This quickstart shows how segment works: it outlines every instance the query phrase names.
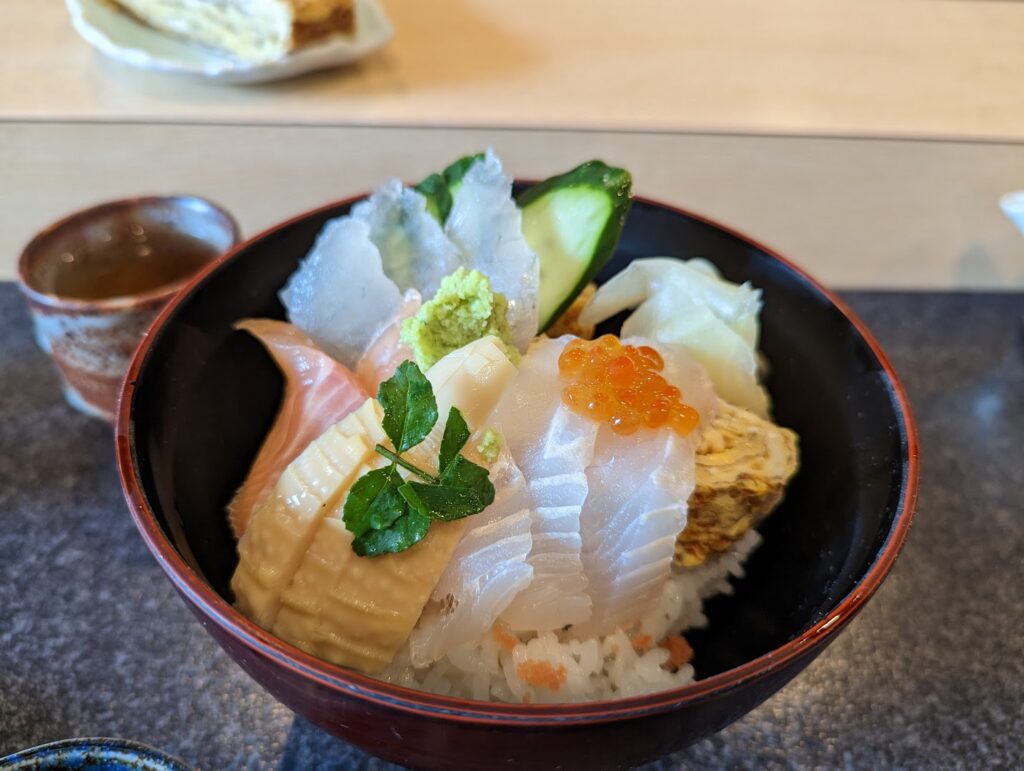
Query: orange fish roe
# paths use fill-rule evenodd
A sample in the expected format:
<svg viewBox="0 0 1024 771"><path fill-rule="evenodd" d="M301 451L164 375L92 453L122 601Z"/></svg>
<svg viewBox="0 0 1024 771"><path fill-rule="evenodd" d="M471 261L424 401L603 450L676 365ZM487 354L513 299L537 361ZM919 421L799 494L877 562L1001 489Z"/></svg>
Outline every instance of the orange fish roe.
<svg viewBox="0 0 1024 771"><path fill-rule="evenodd" d="M649 634L635 634L630 640L632 647L639 652L643 652L647 650L651 647L653 640L652 636Z"/></svg>
<svg viewBox="0 0 1024 771"><path fill-rule="evenodd" d="M511 653L520 640L498 624L492 627L492 638L505 650Z"/></svg>
<svg viewBox="0 0 1024 771"><path fill-rule="evenodd" d="M693 657L693 650L684 637L680 635L674 634L666 637L663 641L659 643L659 647L665 648L669 653L669 659L662 665L675 671L681 666L690 662Z"/></svg>
<svg viewBox="0 0 1024 771"><path fill-rule="evenodd" d="M567 668L563 665L559 665L556 669L550 662L528 660L517 666L516 671L519 678L530 685L537 687L543 687L553 691L558 691L567 680Z"/></svg>
<svg viewBox="0 0 1024 771"><path fill-rule="evenodd" d="M666 426L684 437L698 425L699 416L695 409L681 400L682 393L659 374L664 367L664 362L656 350L648 346L623 345L614 335L604 335L594 340L573 339L565 347L559 358L559 373L570 382L563 389L563 401L574 412L609 425L617 435L630 435L642 428L658 429Z"/></svg>

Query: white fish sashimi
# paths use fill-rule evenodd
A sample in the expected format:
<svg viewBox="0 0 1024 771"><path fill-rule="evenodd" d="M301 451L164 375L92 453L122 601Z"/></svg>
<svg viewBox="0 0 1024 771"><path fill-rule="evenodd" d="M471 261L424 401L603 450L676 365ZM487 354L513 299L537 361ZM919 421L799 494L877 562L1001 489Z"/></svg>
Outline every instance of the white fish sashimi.
<svg viewBox="0 0 1024 771"><path fill-rule="evenodd" d="M313 248L290 278L280 295L291 322L312 338L322 349L351 369L370 343L398 313L402 303L401 293L393 281L385 275L379 250L370 239L370 226L346 216L327 223L317 238Z"/></svg>
<svg viewBox="0 0 1024 771"><path fill-rule="evenodd" d="M495 501L484 511L470 518L469 526L432 594L432 601L424 611L410 639L410 653L413 666L423 667L437 660L455 645L479 639L489 630L516 595L530 583L534 569L526 562L532 546L530 502L525 480L508 451L504 448L490 469L490 478L496 489Z"/></svg>
<svg viewBox="0 0 1024 771"><path fill-rule="evenodd" d="M698 432L705 426L709 426L717 414L719 400L712 382L703 366L696 361L683 345L660 342L655 343L645 338L636 338L626 337L622 339L623 344L637 346L650 345L661 353L664 364L662 375L669 383L680 389L682 401L695 409L701 417Z"/></svg>
<svg viewBox="0 0 1024 771"><path fill-rule="evenodd" d="M637 620L656 602L670 573L676 538L686 525L687 501L695 486L695 464L699 430L683 438L670 429L643 429L630 436L619 436L604 424L599 431L592 464L587 468L588 496L581 515L582 557L593 607L591 619L573 629L573 634L582 637L604 634ZM654 344L665 361L665 378L682 391L684 402L707 404L715 397L701 370L668 346ZM627 345L651 345L650 340L624 339Z"/></svg>
<svg viewBox="0 0 1024 771"><path fill-rule="evenodd" d="M580 316L580 324L596 324L626 309L637 308L622 326L622 336L641 336L664 343L682 346L705 368L720 396L728 402L741 406L762 417L767 417L769 410L768 394L757 380L758 361L757 354L761 292L747 283L737 285L724 280L710 263L697 259L686 261L669 258L646 258L636 260L600 288Z"/></svg>
<svg viewBox="0 0 1024 771"><path fill-rule="evenodd" d="M596 423L571 412L562 402L557 360L569 337L556 340L541 338L533 343L521 361L516 378L490 419L502 433L505 442L527 480L532 508L533 547L528 560L533 569L533 581L513 600L502 619L514 630L548 630L583 622L590 616L590 601L581 555L580 515L588 490L585 469L592 459L598 427Z"/></svg>
<svg viewBox="0 0 1024 771"><path fill-rule="evenodd" d="M538 311L537 300L540 278L538 257L528 246L522 231L521 214L511 195L511 179L504 174L500 161L489 149L484 157L471 166L454 196L452 207L445 225L445 231L464 256L464 267L477 269L488 276L495 291L502 293L508 301L508 320L514 343L524 353L538 331Z"/></svg>
<svg viewBox="0 0 1024 771"><path fill-rule="evenodd" d="M390 378L402 362L414 358L412 350L400 338L402 321L416 314L421 306L421 296L414 288L406 291L396 317L390 321L370 343L358 360L355 367L355 376L370 395L375 395L381 382Z"/></svg>
<svg viewBox="0 0 1024 771"><path fill-rule="evenodd" d="M696 438L680 437L672 430L642 431L632 436L619 436L603 425L599 435L593 464L587 471L589 493L581 518L583 549L582 557L593 607L592 618L572 631L580 637L602 634L627 625L644 614L657 599L670 573L676 538L686 525L687 499L695 484Z"/></svg>
<svg viewBox="0 0 1024 771"><path fill-rule="evenodd" d="M427 300L435 294L442 279L464 264L465 259L445 233L436 219L427 212L425 196L414 190L404 187L400 181L393 179L381 186L366 200L354 205L350 215L352 219L365 222L370 228L369 238L380 251L384 272L403 293L415 288Z"/></svg>

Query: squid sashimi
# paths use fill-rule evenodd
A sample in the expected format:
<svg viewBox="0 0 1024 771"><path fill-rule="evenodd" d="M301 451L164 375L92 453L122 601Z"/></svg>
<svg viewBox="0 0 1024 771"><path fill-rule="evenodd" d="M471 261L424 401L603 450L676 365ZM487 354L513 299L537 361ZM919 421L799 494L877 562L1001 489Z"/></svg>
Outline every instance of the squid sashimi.
<svg viewBox="0 0 1024 771"><path fill-rule="evenodd" d="M413 351L400 339L402 321L417 314L421 306L421 295L414 289L408 289L404 296L396 317L388 322L377 336L369 344L356 363L355 372L357 378L369 394L375 394L381 382L391 377L402 362L413 358Z"/></svg>
<svg viewBox="0 0 1024 771"><path fill-rule="evenodd" d="M589 490L581 517L582 553L593 610L588 622L573 630L575 635L604 634L637 620L656 602L671 570L677 536L686 526L687 502L695 486L695 462L699 431L695 430L684 436L673 430L642 430L630 435L619 435L607 426L600 427L593 460L586 472ZM685 356L660 347L665 366L665 379L681 392L686 402L713 403L714 393L700 369L689 366ZM642 346L648 343L641 339L622 340L625 345Z"/></svg>
<svg viewBox="0 0 1024 771"><path fill-rule="evenodd" d="M548 630L585 621L590 615L591 606L581 554L580 515L588 489L585 469L592 459L598 425L569 411L562 401L561 387L558 380L558 358L568 338L556 340L538 338L521 360L516 378L491 419L501 432L510 451L527 479L533 513L533 547L529 559L534 579L515 599L501 618L514 630Z"/></svg>
<svg viewBox="0 0 1024 771"><path fill-rule="evenodd" d="M247 319L235 324L236 328L250 333L262 343L274 359L285 379L284 393L278 414L270 431L265 438L244 482L228 505L229 522L237 539L245 532L252 514L267 498L284 469L317 437L365 401L367 393L348 369L321 351L311 339L291 324L267 319Z"/></svg>
<svg viewBox="0 0 1024 771"><path fill-rule="evenodd" d="M385 465L385 458L373 450L376 445L386 443L382 409L375 399L367 399L364 405L316 439L283 473L271 496L255 513L251 525L239 543L239 563L231 583L239 607L260 626L324 659L373 672L385 667L410 634L470 521L434 522L418 547L369 559L357 556L352 548L353 535L343 524L344 499L359 476ZM443 358L427 375L435 394L439 414L446 415L451 404L465 404L464 416L475 425L492 410L516 371L494 338L483 338ZM438 420L428 438L403 456L421 468L430 468L446 426ZM335 555L328 566L324 554Z"/></svg>
<svg viewBox="0 0 1024 771"><path fill-rule="evenodd" d="M510 603L531 581L534 569L526 560L532 548L530 499L525 480L508 451L504 449L491 466L490 475L497 491L494 502L482 513L473 517L448 566L432 592L431 600L410 639L411 660L414 666L425 666L437 660L454 646L478 639L490 629Z"/></svg>
<svg viewBox="0 0 1024 771"><path fill-rule="evenodd" d="M723 280L713 266L700 259L685 261L672 258L647 258L636 260L600 288L579 317L580 324L596 324L624 310L636 308L622 325L622 337L638 336L664 343L681 345L706 369L719 396L762 417L768 417L769 403L767 392L758 382L758 345L761 292L746 283L738 285Z"/></svg>

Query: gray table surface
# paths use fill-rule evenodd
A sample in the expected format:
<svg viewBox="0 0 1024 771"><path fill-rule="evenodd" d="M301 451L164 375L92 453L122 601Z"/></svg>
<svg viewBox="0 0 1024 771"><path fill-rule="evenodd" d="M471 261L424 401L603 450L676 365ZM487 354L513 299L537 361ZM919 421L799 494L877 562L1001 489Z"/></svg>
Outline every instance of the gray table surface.
<svg viewBox="0 0 1024 771"><path fill-rule="evenodd" d="M909 391L921 434L923 469L919 511L905 550L888 580L858 618L808 670L768 702L724 731L650 768L880 767L1019 767L1024 765L1024 411L1024 295L848 293L847 298L882 341ZM277 703L239 669L193 619L136 534L123 502L114 465L110 427L72 412L62 401L57 377L31 341L28 318L12 285L0 284L0 756L19 748L69 736L102 735L136 739L163 749L203 769L380 769L392 767L324 734Z"/></svg>

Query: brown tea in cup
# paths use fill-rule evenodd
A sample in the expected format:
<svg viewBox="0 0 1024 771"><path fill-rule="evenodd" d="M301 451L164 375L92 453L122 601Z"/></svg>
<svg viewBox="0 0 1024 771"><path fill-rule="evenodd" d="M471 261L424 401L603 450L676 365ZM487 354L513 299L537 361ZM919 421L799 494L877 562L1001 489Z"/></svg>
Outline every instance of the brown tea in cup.
<svg viewBox="0 0 1024 771"><path fill-rule="evenodd" d="M32 314L37 342L44 351L50 353L62 377L67 401L78 409L113 423L120 384L136 346L157 313L192 276L239 241L238 226L228 213L204 199L188 196L138 198L113 202L83 210L45 229L26 247L19 263L19 283Z"/></svg>

